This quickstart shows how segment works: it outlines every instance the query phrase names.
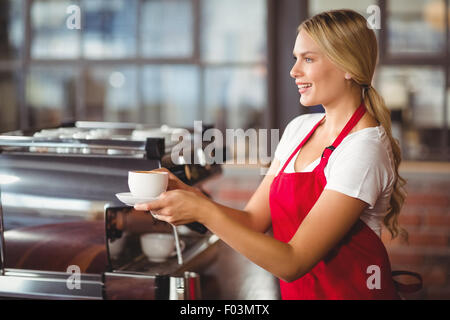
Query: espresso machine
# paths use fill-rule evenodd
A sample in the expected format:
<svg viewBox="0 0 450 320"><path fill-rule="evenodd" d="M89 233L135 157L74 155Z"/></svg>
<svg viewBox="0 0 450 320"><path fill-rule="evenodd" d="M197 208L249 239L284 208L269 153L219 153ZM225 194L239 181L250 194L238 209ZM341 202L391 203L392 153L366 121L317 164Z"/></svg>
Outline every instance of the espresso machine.
<svg viewBox="0 0 450 320"><path fill-rule="evenodd" d="M54 128L26 132L18 131L0 135L0 297L14 298L77 299L201 299L201 269L214 255L214 249L219 239L200 224L195 223L175 228L145 212L138 212L118 200L114 194L128 190L127 180L128 170L149 170L164 167L168 169L184 182L190 185L198 185L221 173L221 163L191 163L175 162L171 154L177 142L170 139L171 133L182 128L151 128L141 124L131 124L82 121ZM183 244L183 250L161 262L150 262L143 252L139 239L145 233L174 233ZM183 158L188 152L192 156L202 154L204 145L196 146L190 144L191 148L183 149ZM195 130L183 128L195 136Z"/></svg>

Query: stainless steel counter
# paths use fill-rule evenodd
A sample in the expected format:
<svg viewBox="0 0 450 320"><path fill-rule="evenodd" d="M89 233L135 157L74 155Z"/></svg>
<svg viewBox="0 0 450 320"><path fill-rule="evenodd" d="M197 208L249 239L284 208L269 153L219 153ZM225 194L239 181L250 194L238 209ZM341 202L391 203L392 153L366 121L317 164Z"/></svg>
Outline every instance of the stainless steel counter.
<svg viewBox="0 0 450 320"><path fill-rule="evenodd" d="M209 263L203 264L198 263L196 270L201 276L202 299L219 300L277 300L281 298L279 291L279 284L278 279L268 272L256 265L246 258L231 248L223 241L219 240L216 245L206 252L198 259L203 259Z"/></svg>

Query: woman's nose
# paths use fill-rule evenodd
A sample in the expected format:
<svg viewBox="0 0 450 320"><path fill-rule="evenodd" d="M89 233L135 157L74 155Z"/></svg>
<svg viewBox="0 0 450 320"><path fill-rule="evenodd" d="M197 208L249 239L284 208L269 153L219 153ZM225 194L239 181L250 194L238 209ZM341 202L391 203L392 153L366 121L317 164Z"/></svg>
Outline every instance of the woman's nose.
<svg viewBox="0 0 450 320"><path fill-rule="evenodd" d="M300 77L303 73L299 65L297 64L299 63L295 63L290 72L290 76L295 79L296 78Z"/></svg>

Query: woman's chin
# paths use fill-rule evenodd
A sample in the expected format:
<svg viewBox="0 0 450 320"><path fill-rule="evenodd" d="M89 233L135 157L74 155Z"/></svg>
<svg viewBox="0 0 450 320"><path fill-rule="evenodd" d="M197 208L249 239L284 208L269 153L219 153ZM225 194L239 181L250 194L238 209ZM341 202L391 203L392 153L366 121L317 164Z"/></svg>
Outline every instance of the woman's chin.
<svg viewBox="0 0 450 320"><path fill-rule="evenodd" d="M310 100L307 96L303 96L303 94L300 98L300 102L303 106L307 107L310 106L314 106L318 104L318 103L313 102L311 98Z"/></svg>

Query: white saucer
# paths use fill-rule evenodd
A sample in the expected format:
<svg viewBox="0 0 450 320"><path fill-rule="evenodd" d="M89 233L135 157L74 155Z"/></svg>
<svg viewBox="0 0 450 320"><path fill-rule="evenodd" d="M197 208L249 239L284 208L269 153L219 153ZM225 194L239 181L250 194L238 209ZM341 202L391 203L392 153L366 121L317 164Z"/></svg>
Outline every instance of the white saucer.
<svg viewBox="0 0 450 320"><path fill-rule="evenodd" d="M129 206L133 206L140 203L144 203L152 201L157 199L159 197L135 197L129 192L124 192L122 193L117 193L116 196L120 201Z"/></svg>

